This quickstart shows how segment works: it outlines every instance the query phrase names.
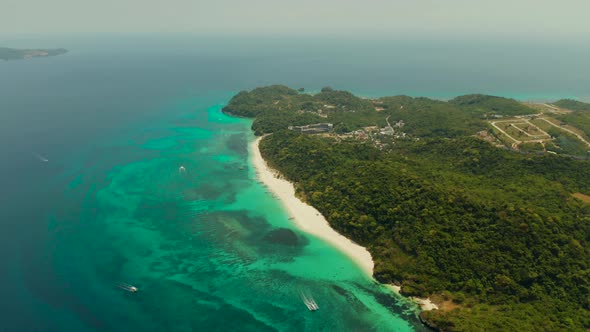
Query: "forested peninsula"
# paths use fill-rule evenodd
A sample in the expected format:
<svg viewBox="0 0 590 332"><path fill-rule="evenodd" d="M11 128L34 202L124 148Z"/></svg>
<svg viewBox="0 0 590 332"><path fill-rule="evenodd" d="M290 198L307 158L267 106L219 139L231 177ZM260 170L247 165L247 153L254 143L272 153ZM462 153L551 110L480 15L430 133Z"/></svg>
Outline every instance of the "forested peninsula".
<svg viewBox="0 0 590 332"><path fill-rule="evenodd" d="M372 99L360 98L348 92L325 88L319 93L309 94L283 86L271 86L238 93L223 110L228 114L254 118L252 128L257 135L270 134L260 142L260 150L267 163L295 184L298 196L321 212L333 228L367 248L375 261L374 276L379 282L399 285L403 295L429 297L438 304L439 310L421 312L421 318L432 328L444 331L582 331L590 329L590 162L588 158L589 113L585 106L569 101L556 104L525 104L512 99L483 95L466 95L447 101L399 96Z"/></svg>
<svg viewBox="0 0 590 332"><path fill-rule="evenodd" d="M0 47L0 60L11 60L28 59L38 57L44 57L55 56L67 53L67 50L62 48L56 49L16 49L12 48Z"/></svg>

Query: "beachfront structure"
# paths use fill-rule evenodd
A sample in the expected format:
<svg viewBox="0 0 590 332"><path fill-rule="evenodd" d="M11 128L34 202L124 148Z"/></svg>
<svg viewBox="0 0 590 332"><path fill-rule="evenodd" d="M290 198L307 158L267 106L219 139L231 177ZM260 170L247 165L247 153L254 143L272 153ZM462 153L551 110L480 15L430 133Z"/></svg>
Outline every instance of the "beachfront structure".
<svg viewBox="0 0 590 332"><path fill-rule="evenodd" d="M309 134L313 134L329 132L333 130L333 124L329 123L318 123L316 124L312 124L304 126L289 126L288 129L291 130L302 133Z"/></svg>

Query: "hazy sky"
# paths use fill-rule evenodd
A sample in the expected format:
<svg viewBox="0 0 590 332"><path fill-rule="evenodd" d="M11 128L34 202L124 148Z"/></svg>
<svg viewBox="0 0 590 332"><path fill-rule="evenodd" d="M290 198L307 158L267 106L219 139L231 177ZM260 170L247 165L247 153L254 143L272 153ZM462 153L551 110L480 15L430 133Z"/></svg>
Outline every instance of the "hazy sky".
<svg viewBox="0 0 590 332"><path fill-rule="evenodd" d="M0 0L0 34L24 33L153 32L184 32L200 34L217 33L221 34L324 35L367 35L397 37L422 35L434 37L438 36L455 37L473 36L507 38L531 38L540 39L561 37L590 39L590 0L353 0L116 0Z"/></svg>

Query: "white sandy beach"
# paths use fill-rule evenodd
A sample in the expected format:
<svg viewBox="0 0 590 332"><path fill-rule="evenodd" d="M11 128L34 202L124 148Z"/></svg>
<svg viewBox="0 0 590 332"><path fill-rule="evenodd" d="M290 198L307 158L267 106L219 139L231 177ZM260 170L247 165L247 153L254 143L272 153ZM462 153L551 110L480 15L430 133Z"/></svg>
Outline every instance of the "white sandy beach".
<svg viewBox="0 0 590 332"><path fill-rule="evenodd" d="M251 145L252 163L256 170L259 180L264 183L273 194L281 201L298 228L323 240L330 244L351 258L368 276L372 278L374 264L371 256L367 249L355 243L332 229L326 219L313 207L305 203L296 197L294 187L292 183L284 179L277 177L278 172L269 168L266 162L262 157L259 148L259 143L262 138L257 138ZM429 310L438 309L438 307L428 299L411 298L414 302L418 304L422 310ZM399 294L399 287L392 285L391 289Z"/></svg>
<svg viewBox="0 0 590 332"><path fill-rule="evenodd" d="M258 145L262 138L257 138L252 144L251 148L253 164L257 172L259 180L264 183L275 196L279 198L296 224L300 229L321 239L332 245L348 256L354 261L371 277L373 273L373 262L370 253L363 247L355 243L332 229L325 218L313 207L303 202L295 196L295 192L293 184L274 175L278 173L270 169L262 157Z"/></svg>

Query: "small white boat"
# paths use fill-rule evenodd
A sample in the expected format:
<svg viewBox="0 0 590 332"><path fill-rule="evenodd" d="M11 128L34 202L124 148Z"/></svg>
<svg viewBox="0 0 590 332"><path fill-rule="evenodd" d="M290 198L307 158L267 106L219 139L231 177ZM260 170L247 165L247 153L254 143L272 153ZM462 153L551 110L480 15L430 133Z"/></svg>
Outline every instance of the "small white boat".
<svg viewBox="0 0 590 332"><path fill-rule="evenodd" d="M180 166L179 169L179 173L184 173L186 172L186 168L184 166Z"/></svg>
<svg viewBox="0 0 590 332"><path fill-rule="evenodd" d="M129 292L134 293L138 291L138 288L132 285L124 283L121 283L116 286L119 287L121 289L125 290Z"/></svg>

